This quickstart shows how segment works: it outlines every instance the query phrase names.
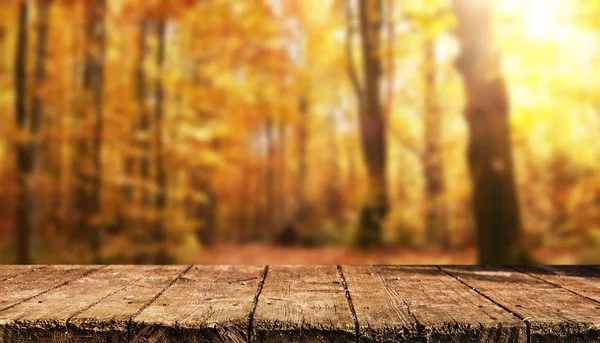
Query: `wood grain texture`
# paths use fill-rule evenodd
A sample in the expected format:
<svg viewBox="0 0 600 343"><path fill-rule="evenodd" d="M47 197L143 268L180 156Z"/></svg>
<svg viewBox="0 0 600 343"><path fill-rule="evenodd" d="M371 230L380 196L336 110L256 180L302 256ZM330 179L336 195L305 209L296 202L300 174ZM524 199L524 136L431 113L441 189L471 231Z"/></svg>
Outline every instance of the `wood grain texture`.
<svg viewBox="0 0 600 343"><path fill-rule="evenodd" d="M394 341L418 342L421 340L417 321L406 305L403 296L399 296L394 290L387 287L385 281L374 266L343 266L342 269L358 320L360 340L364 342L373 341L381 342Z"/></svg>
<svg viewBox="0 0 600 343"><path fill-rule="evenodd" d="M116 323L108 324L99 320L93 325L81 320L86 316L78 317L101 302L118 293L126 292L126 289L147 278L154 274L160 274L164 267L144 266L109 266L77 279L61 287L56 288L34 298L19 304L0 313L0 323L1 337L12 342L127 342L127 325L121 326ZM113 309L114 312L127 311L123 308L119 310ZM77 316L76 322L71 320ZM107 331L107 326L113 327ZM157 293L161 290L156 288Z"/></svg>
<svg viewBox="0 0 600 343"><path fill-rule="evenodd" d="M435 267L421 266L406 267L400 266L344 266L343 270L358 318L360 342L421 342L425 340L429 342L526 342L527 338L525 323L444 273Z"/></svg>
<svg viewBox="0 0 600 343"><path fill-rule="evenodd" d="M338 271L335 266L274 266L269 268L254 314L253 341L264 342L354 342L356 337L354 321Z"/></svg>
<svg viewBox="0 0 600 343"><path fill-rule="evenodd" d="M27 265L8 265L0 267L0 282L4 281L11 278L34 271L37 269L45 268L43 266Z"/></svg>
<svg viewBox="0 0 600 343"><path fill-rule="evenodd" d="M527 274L566 289L595 301L600 305L600 272L590 268L578 266L519 266L513 268Z"/></svg>
<svg viewBox="0 0 600 343"><path fill-rule="evenodd" d="M4 281L0 285L0 311L4 310L21 302L36 296L53 288L74 280L89 272L99 268L99 266L49 266L29 273L25 273Z"/></svg>
<svg viewBox="0 0 600 343"><path fill-rule="evenodd" d="M248 320L256 292L264 274L264 266L194 266L181 277L167 290L150 305L132 320L130 337L135 342L247 342Z"/></svg>
<svg viewBox="0 0 600 343"><path fill-rule="evenodd" d="M175 282L180 275L191 266L151 266L136 268L136 272L142 275L131 275L132 278L138 278L135 282L110 295L95 305L70 319L69 324L70 329L76 331L79 336L86 336L93 337L93 342L126 342L128 338L129 321L153 301L158 296Z"/></svg>
<svg viewBox="0 0 600 343"><path fill-rule="evenodd" d="M521 318L528 323L530 342L600 342L600 307L597 303L559 287L537 279L528 275L507 268L495 267L468 266L441 267L447 272Z"/></svg>
<svg viewBox="0 0 600 343"><path fill-rule="evenodd" d="M6 278L0 282L0 342L82 343L169 342L362 342L600 342L599 270L597 266L484 267L480 266L278 266L267 268L260 266L0 266L0 274Z"/></svg>

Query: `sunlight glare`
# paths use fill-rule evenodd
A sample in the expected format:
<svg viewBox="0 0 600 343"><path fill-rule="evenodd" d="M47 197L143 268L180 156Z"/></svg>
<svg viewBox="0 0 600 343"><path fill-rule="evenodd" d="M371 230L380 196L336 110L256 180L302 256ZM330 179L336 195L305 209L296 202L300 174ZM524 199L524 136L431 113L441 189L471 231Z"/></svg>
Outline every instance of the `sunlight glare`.
<svg viewBox="0 0 600 343"><path fill-rule="evenodd" d="M564 23L559 19L566 9L565 6L568 3L563 0L503 0L504 4L509 11L515 13L523 23L525 31L524 33L527 39L534 41L542 41L559 40L560 36L564 33Z"/></svg>

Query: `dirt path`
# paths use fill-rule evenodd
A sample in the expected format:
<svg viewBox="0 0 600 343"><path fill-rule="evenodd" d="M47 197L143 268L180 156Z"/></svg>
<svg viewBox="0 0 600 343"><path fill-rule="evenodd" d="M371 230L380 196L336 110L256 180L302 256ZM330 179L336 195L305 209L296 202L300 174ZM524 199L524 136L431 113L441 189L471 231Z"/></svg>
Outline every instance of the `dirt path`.
<svg viewBox="0 0 600 343"><path fill-rule="evenodd" d="M369 252L342 246L329 246L312 248L296 247L286 247L258 243L245 245L225 244L218 244L213 247L203 249L199 257L189 263L212 264L349 264L462 264L473 264L477 261L475 249L468 249L447 253L437 250L425 250L401 248L390 248L377 250ZM534 252L535 257L544 263L561 264L577 264L580 258L570 250L561 252L544 250Z"/></svg>
<svg viewBox="0 0 600 343"><path fill-rule="evenodd" d="M314 248L285 247L262 244L235 245L229 244L220 244L214 247L204 249L201 254L197 263L210 264L471 264L475 262L475 251L472 249L445 254L440 251L429 251L395 248L368 252L340 246L330 246Z"/></svg>

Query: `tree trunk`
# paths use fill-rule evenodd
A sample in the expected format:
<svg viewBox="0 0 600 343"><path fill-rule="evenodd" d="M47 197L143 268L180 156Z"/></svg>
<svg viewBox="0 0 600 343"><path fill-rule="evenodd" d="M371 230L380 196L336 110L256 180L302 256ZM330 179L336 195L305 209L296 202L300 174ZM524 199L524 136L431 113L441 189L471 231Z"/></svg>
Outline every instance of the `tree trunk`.
<svg viewBox="0 0 600 343"><path fill-rule="evenodd" d="M134 181L137 173L141 174L141 169L147 170L147 167L142 169L142 165L148 159L144 156L140 157L136 154L140 151L148 151L147 143L140 141L139 133L147 131L149 126L146 109L145 102L147 92L146 79L144 64L147 52L147 46L146 41L148 30L146 21L143 18L139 25L137 44L136 68L134 77L135 81L135 91L137 103L137 116L136 120L133 124L130 133L131 137L130 142L135 153L130 153L125 156L124 167L124 172L126 179L122 189L125 200L130 206L135 207L139 206L136 189L134 187ZM126 212L125 216L124 225L127 230L135 230L136 224L136 220L131 214Z"/></svg>
<svg viewBox="0 0 600 343"><path fill-rule="evenodd" d="M358 244L365 247L380 244L382 236L382 225L388 211L387 181L386 172L386 139L385 120L380 97L380 83L382 71L382 66L380 54L382 6L382 0L359 0L359 7L360 29L362 41L362 52L364 76L364 87L361 94L363 98L359 105L360 128L362 143L363 156L366 163L369 190L367 198L361 213L358 240Z"/></svg>
<svg viewBox="0 0 600 343"><path fill-rule="evenodd" d="M106 7L105 0L96 0L92 3L85 3L85 19L86 23L85 34L86 49L83 76L83 91L84 97L83 106L80 110L79 119L80 125L91 120L94 122L91 139L81 133L77 140L77 160L74 165L76 178L78 183L76 191L75 204L78 213L77 218L77 228L82 236L88 239L95 263L102 263L102 229L100 223L101 203L102 165L101 157L102 151L103 112L103 92L104 82L103 78L104 66L105 38L105 18ZM92 170L84 169L88 162ZM93 117L88 116L93 112Z"/></svg>
<svg viewBox="0 0 600 343"><path fill-rule="evenodd" d="M520 210L515 185L510 137L509 116L509 106L505 84L500 74L498 53L494 49L491 9L491 2L478 0L454 0L454 7L458 22L456 33L461 46L461 52L457 61L457 68L462 76L466 94L466 106L464 112L469 126L468 161L472 181L474 214L478 238L479 262L483 264L515 264L528 262L528 257L524 246Z"/></svg>
<svg viewBox="0 0 600 343"><path fill-rule="evenodd" d="M194 206L194 217L201 223L196 231L199 240L203 245L210 246L214 245L216 238L216 214L217 198L210 184L210 178L205 174L197 171L192 174L192 183L195 191L204 194L205 198L205 201L198 203Z"/></svg>
<svg viewBox="0 0 600 343"><path fill-rule="evenodd" d="M237 235L236 239L240 242L245 242L249 241L254 230L252 217L253 203L256 202L250 200L254 198L252 195L252 170L248 162L242 162L242 172L239 183L241 189L238 204L238 208Z"/></svg>
<svg viewBox="0 0 600 343"><path fill-rule="evenodd" d="M149 184L150 180L150 146L149 142L150 126L150 116L147 109L146 102L148 95L148 90L146 72L144 68L144 64L148 50L146 40L149 30L150 23L146 20L142 18L139 41L139 52L137 78L136 76L137 86L137 90L139 113L138 133L140 133L136 139L141 156L139 160L139 171L141 179L144 181L144 185ZM149 190L142 186L140 206L145 209L151 205L151 198Z"/></svg>
<svg viewBox="0 0 600 343"><path fill-rule="evenodd" d="M307 150L309 135L308 129L309 117L308 100L306 94L301 94L299 101L298 108L299 119L297 136L298 152L298 172L297 197L298 201L294 221L300 224L301 230L305 230L306 217L308 213L307 187L308 161L308 155Z"/></svg>
<svg viewBox="0 0 600 343"><path fill-rule="evenodd" d="M287 165L286 161L287 149L287 127L284 121L280 121L278 125L278 138L279 142L278 151L278 195L277 200L278 204L277 219L277 224L282 226L286 222L288 213L287 206Z"/></svg>
<svg viewBox="0 0 600 343"><path fill-rule="evenodd" d="M40 133L43 125L45 115L44 110L45 105L40 92L45 81L46 77L46 70L45 66L47 51L47 41L49 21L50 3L45 1L38 1L37 15L38 17L35 53L36 57L35 64L34 77L35 85L31 108L30 131L32 141L29 144L31 163L30 175L35 178L41 168L42 161L40 152L43 145L41 141ZM38 189L36 185L30 184L30 202L29 216L32 223L33 229L32 241L34 241L37 234L37 229L40 225L40 212L41 194L34 191Z"/></svg>
<svg viewBox="0 0 600 343"><path fill-rule="evenodd" d="M272 115L268 113L265 124L265 139L266 145L265 168L265 213L264 213L266 222L265 225L267 237L271 238L274 232L275 206L275 198L274 161L275 155L274 136L275 124L274 126Z"/></svg>
<svg viewBox="0 0 600 343"><path fill-rule="evenodd" d="M34 229L32 219L29 215L29 211L33 200L27 182L32 168L31 163L31 157L27 142L16 141L16 158L18 194L16 213L16 263L21 264L27 264L32 263L32 251L31 244L34 233ZM15 111L17 127L22 132L27 131L27 85L26 81L27 77L26 68L27 68L28 24L29 6L26 1L20 4L19 13L17 43L15 59L14 79L15 85Z"/></svg>
<svg viewBox="0 0 600 343"><path fill-rule="evenodd" d="M425 182L426 232L426 239L429 244L448 248L449 244L448 221L447 207L444 198L445 188L442 147L442 114L437 103L436 84L435 42L435 38L426 38L424 45L424 61L423 66L424 80L424 129L425 151L423 155L423 169Z"/></svg>
<svg viewBox="0 0 600 343"><path fill-rule="evenodd" d="M568 206L570 191L576 183L576 180L570 172L569 160L567 155L563 152L555 150L552 154L549 164L550 178L550 201L552 212L552 216L548 232L545 235L544 245L552 249L560 246L561 241L564 241L566 235L573 231L573 225L569 218L569 211Z"/></svg>
<svg viewBox="0 0 600 343"><path fill-rule="evenodd" d="M387 71L388 75L387 80L386 93L385 112L384 110L386 128L389 128L391 117L393 110L395 87L395 74L396 70L395 61L395 34L396 30L393 16L395 9L394 2L397 0L387 0L386 5L387 5L386 12L386 25L387 45Z"/></svg>
<svg viewBox="0 0 600 343"><path fill-rule="evenodd" d="M97 52L91 56L92 60L92 71L90 89L92 97L95 119L94 131L92 137L93 164L94 174L92 179L91 196L91 212L93 220L91 225L93 230L92 237L92 248L95 263L102 263L103 228L99 220L102 212L101 205L102 177L103 173L102 156L102 142L104 126L104 109L103 102L104 80L105 32L105 26L106 0L96 0L92 15L93 19L92 38Z"/></svg>
<svg viewBox="0 0 600 343"><path fill-rule="evenodd" d="M156 258L156 264L166 264L168 259L167 234L165 224L165 215L168 183L164 162L163 140L164 100L164 92L163 77L162 73L164 66L166 51L166 21L163 19L158 22L157 32L158 38L158 47L156 64L159 71L155 92L155 99L156 103L155 112L155 132L156 154L156 184L158 191L155 201L156 209L158 214L155 231L156 235L156 242L159 246L158 252Z"/></svg>
<svg viewBox="0 0 600 343"><path fill-rule="evenodd" d="M342 191L342 172L340 162L340 150L338 144L338 131L337 133L338 123L335 111L331 111L328 116L327 121L327 127L329 142L329 149L331 153L329 170L328 181L324 189L323 199L325 199L326 212L328 217L333 219L338 227L342 224L343 212L345 206Z"/></svg>

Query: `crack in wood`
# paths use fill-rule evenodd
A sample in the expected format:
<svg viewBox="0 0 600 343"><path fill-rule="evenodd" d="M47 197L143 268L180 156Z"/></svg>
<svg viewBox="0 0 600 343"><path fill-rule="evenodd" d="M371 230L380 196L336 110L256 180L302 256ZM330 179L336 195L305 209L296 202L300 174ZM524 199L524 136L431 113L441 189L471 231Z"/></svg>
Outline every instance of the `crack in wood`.
<svg viewBox="0 0 600 343"><path fill-rule="evenodd" d="M399 298L405 306L408 313L415 322L416 323L417 333L421 341L425 343L427 342L427 338L425 335L425 325L419 321L416 315L412 312L409 304L404 297ZM388 295L391 295L390 290L388 286L384 280L381 274L378 270L374 270L377 278ZM401 281L401 278L397 278L396 281Z"/></svg>
<svg viewBox="0 0 600 343"><path fill-rule="evenodd" d="M452 277L462 284L469 288L478 294L510 314L517 318L525 323L526 327L527 343L531 343L531 332L530 325L527 320L530 318L525 318L515 313L505 306L497 302L490 297L468 284L460 279L460 277L456 276L440 267L439 265L435 267L447 275Z"/></svg>
<svg viewBox="0 0 600 343"><path fill-rule="evenodd" d="M249 314L248 318L247 337L247 342L250 343L254 342L255 338L253 332L254 316L260 296L266 279L268 274L269 266L270 265L266 265L261 279L257 287L257 291L253 300Z"/></svg>
<svg viewBox="0 0 600 343"><path fill-rule="evenodd" d="M4 308L0 309L0 312L8 310L23 303L41 296L47 293L56 289L60 288L85 277L94 272L96 272L108 266L107 265L103 265L95 269L91 269L72 279L67 280L59 284L49 288L45 290L30 297L23 299L18 302Z"/></svg>
<svg viewBox="0 0 600 343"><path fill-rule="evenodd" d="M44 265L39 267L33 266L21 272L19 272L15 274L13 274L0 280L0 282L3 282L11 280L15 278L29 273L47 268L48 267Z"/></svg>
<svg viewBox="0 0 600 343"><path fill-rule="evenodd" d="M345 292L346 298L348 302L349 308L354 322L355 328L356 343L358 343L359 342L360 328L358 320L358 316L357 316L349 289L344 275L343 270L341 265L337 265L337 267L343 287Z"/></svg>
<svg viewBox="0 0 600 343"><path fill-rule="evenodd" d="M432 266L269 266L199 266L186 265L173 267L127 266L126 273L111 273L122 267L102 266L73 267L57 266L7 267L0 270L4 283L6 311L0 311L0 341L66 342L75 339L92 342L103 342L112 339L120 342L197 340L242 343L279 342L286 339L301 342L324 341L365 343L395 341L404 341L416 343L435 341L512 342L554 341L575 342L598 340L597 319L600 289L596 267L510 266L502 267Z"/></svg>
<svg viewBox="0 0 600 343"><path fill-rule="evenodd" d="M127 341L130 342L131 340L131 330L132 320L155 301L166 291L178 281L179 279L183 278L184 274L188 272L194 265L190 265L180 273L166 286L162 289L137 311L131 316L127 322Z"/></svg>
<svg viewBox="0 0 600 343"><path fill-rule="evenodd" d="M574 294L578 296L580 296L586 299L594 302L600 304L600 301L597 300L580 293L577 292L560 284L550 281L531 273L524 270L521 270L515 267L511 266L504 266L515 271L536 279L549 284L565 290Z"/></svg>
<svg viewBox="0 0 600 343"><path fill-rule="evenodd" d="M105 295L88 305L87 305L80 309L69 315L65 322L65 328L68 332L69 330L69 326L71 325L70 321L75 317L90 309L101 302L102 301L109 297L118 292L126 289L131 286L136 284L137 283L142 279L140 277L133 282L115 290Z"/></svg>

